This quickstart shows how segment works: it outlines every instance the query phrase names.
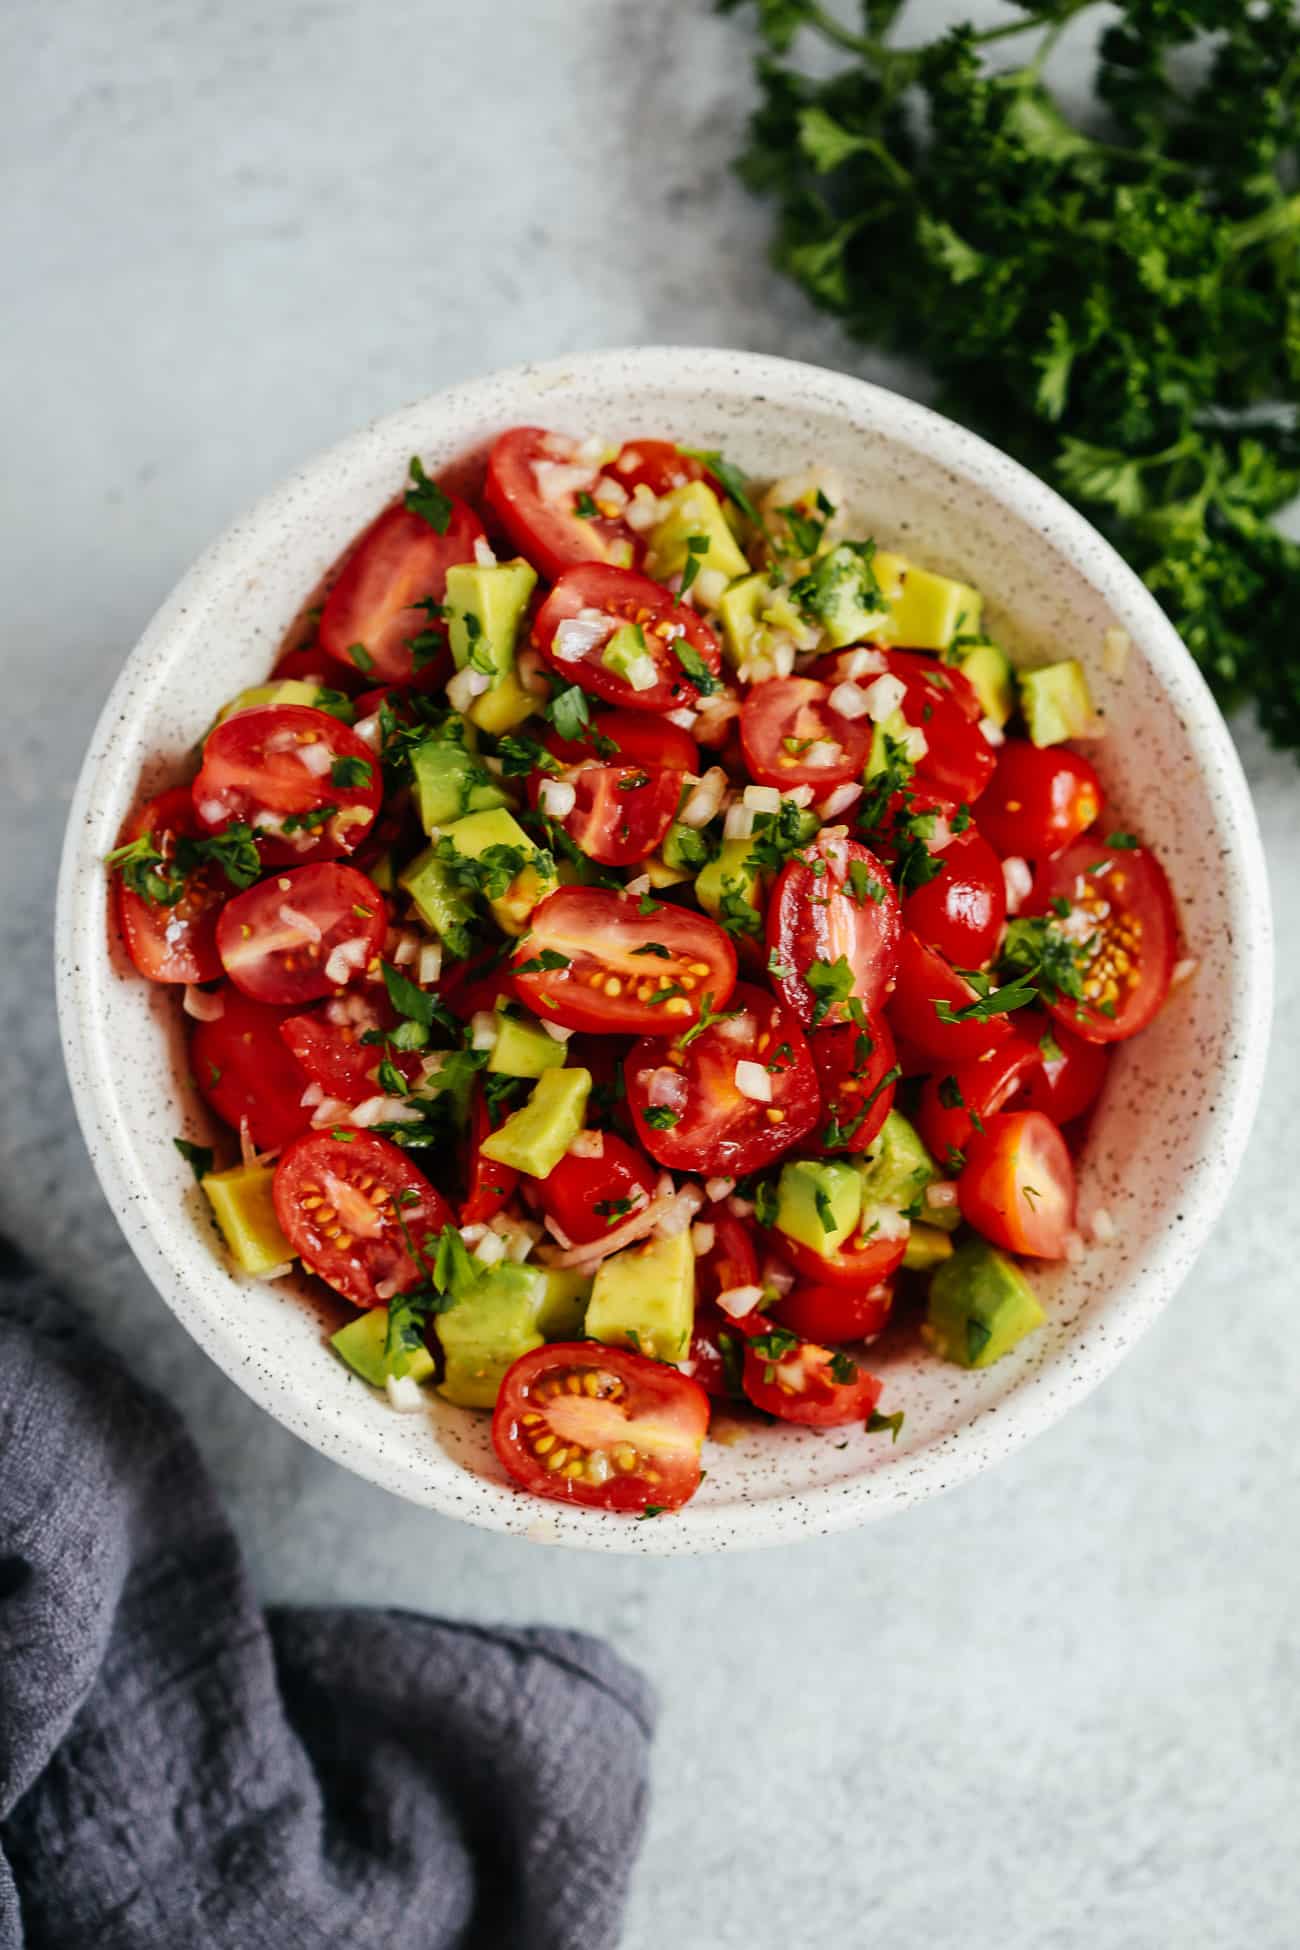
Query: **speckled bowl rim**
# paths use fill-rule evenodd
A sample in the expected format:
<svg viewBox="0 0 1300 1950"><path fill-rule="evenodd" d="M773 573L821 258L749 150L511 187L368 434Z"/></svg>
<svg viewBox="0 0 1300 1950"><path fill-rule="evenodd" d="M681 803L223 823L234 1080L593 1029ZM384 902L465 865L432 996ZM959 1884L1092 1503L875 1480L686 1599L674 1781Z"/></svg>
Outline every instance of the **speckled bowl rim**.
<svg viewBox="0 0 1300 1950"><path fill-rule="evenodd" d="M100 1183L136 1256L175 1314L223 1370L257 1403L333 1460L400 1495L489 1529L520 1531L519 1497L511 1488L477 1478L471 1500L442 1482L391 1467L315 1402L309 1379L271 1374L243 1360L233 1324L217 1319L186 1287L184 1241L160 1238L133 1197L129 1153L109 1112L107 1026L83 1006L80 969L107 961L102 903L76 897L96 863L82 835L118 746L117 724L131 693L181 620L208 588L237 574L262 530L280 523L315 479L435 407L468 414L489 394L497 412L513 392L522 418L531 420L539 394L570 379L620 381L623 388L711 385L731 397L778 398L815 386L820 403L872 419L880 431L975 485L1069 556L1144 653L1170 701L1183 716L1200 771L1214 778L1230 849L1223 861L1240 928L1237 1061L1225 1072L1217 1105L1207 1114L1219 1159L1241 1158L1263 1081L1272 1005L1272 933L1266 871L1256 818L1235 748L1204 680L1151 594L1095 530L1039 479L975 435L916 403L856 377L781 358L714 348L636 347L519 365L451 388L378 419L307 463L241 517L199 558L159 609L129 657L101 713L79 776L61 859L55 923L56 987L62 1042L76 1110ZM1101 1382L1156 1317L1185 1277L1228 1198L1233 1176L1219 1169L1179 1188L1181 1222L1107 1303L1107 1334L1067 1345L1000 1404L995 1428L963 1427L954 1437L898 1460L887 1496L888 1461L856 1479L749 1500L688 1507L670 1523L639 1524L555 1505L534 1504L539 1520L527 1533L568 1546L660 1555L755 1547L848 1530L964 1482L1051 1425Z"/></svg>

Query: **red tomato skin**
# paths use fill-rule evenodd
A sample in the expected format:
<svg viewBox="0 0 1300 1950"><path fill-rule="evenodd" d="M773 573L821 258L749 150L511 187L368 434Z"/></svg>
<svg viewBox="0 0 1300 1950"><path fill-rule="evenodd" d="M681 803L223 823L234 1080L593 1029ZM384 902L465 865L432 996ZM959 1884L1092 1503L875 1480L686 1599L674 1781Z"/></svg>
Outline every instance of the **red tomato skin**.
<svg viewBox="0 0 1300 1950"><path fill-rule="evenodd" d="M301 817L333 805L347 819L333 819L317 829L287 835L257 830L258 851L265 866L296 866L353 853L372 829L382 801L382 777L376 757L348 726L311 706L267 704L241 711L215 726L205 741L200 768L191 788L196 817L206 832L220 831L235 821L256 825L259 813ZM291 756L295 740L300 747L323 746L337 759L353 760L366 766L366 784L335 786L328 772L317 778ZM273 750L282 741L289 741L289 750Z"/></svg>
<svg viewBox="0 0 1300 1950"><path fill-rule="evenodd" d="M611 709L592 713L589 738L564 739L550 726L542 737L545 748L567 765L590 763L597 756L603 756L606 762L700 774L701 768L699 747L686 730L654 713L635 709ZM600 741L608 739L618 748L611 754Z"/></svg>
<svg viewBox="0 0 1300 1950"><path fill-rule="evenodd" d="M663 904L652 915L641 917L636 900L604 889L568 886L546 897L532 913L529 932L518 945L511 968L516 994L535 1015L575 1030L598 1033L676 1035L696 1022L706 996L714 1012L726 1008L736 984L736 952L728 934L706 917ZM681 978L693 985L678 999L687 1006L666 1017L666 1004L650 1004L637 996L636 987L654 979L654 994ZM549 946L570 956L570 965L562 970L525 972L524 966ZM609 952L617 954L619 993L611 997L591 979L610 968ZM671 948L669 958L635 956L636 948L652 943ZM691 973L700 964L707 965L708 974Z"/></svg>
<svg viewBox="0 0 1300 1950"><path fill-rule="evenodd" d="M223 971L216 943L218 909L231 889L219 867L203 867L189 877L181 901L174 906L155 906L126 887L119 874L114 876L113 892L117 921L128 953L137 970L152 982L198 984L218 979ZM127 826L124 843L148 834L170 859L174 837L200 838L203 830L195 815L188 787L167 790L145 804Z"/></svg>
<svg viewBox="0 0 1300 1950"><path fill-rule="evenodd" d="M986 1121L984 1133L972 1133L967 1146L967 1162L957 1181L962 1216L991 1242L1015 1253L1049 1259L1062 1259L1074 1220L1075 1186L1073 1167L1068 1148L1057 1127L1039 1111L999 1112Z"/></svg>
<svg viewBox="0 0 1300 1950"><path fill-rule="evenodd" d="M638 1514L652 1505L663 1511L679 1509L694 1493L700 1481L700 1452L709 1417L708 1397L703 1388L671 1366L626 1350L589 1342L554 1343L530 1351L513 1364L503 1379L492 1421L492 1440L498 1458L509 1475L532 1493L561 1502ZM535 1391L548 1376L567 1373L591 1368L615 1376L636 1408L644 1405L659 1422L670 1422L681 1438L681 1448L669 1459L655 1458L655 1481L643 1467L611 1475L603 1484L546 1470L543 1459L530 1450L523 1418L535 1402L544 1413L547 1401ZM637 1417L633 1415L622 1439L635 1448Z"/></svg>
<svg viewBox="0 0 1300 1950"><path fill-rule="evenodd" d="M267 681L274 682L289 680L316 680L324 687L340 691L351 696L363 690L369 681L364 673L350 666L345 671L323 653L314 632L307 640L282 650Z"/></svg>
<svg viewBox="0 0 1300 1950"><path fill-rule="evenodd" d="M732 1331L734 1325L726 1315L712 1303L697 1300L689 1356L691 1376L712 1400L734 1398L721 1348L719 1335Z"/></svg>
<svg viewBox="0 0 1300 1950"><path fill-rule="evenodd" d="M299 1138L284 1151L276 1170L272 1193L278 1222L308 1271L318 1275L355 1306L366 1310L385 1303L376 1289L381 1282L391 1283L400 1294L426 1278L427 1266L413 1258L408 1241L421 1256L429 1254L440 1230L456 1222L450 1206L398 1146L372 1131L355 1130L342 1137L320 1130ZM352 1174L389 1193L383 1204L367 1199L379 1230L363 1237L348 1227L349 1213L335 1207L328 1180L331 1174L340 1179ZM329 1201L308 1211L302 1193ZM400 1208L403 1222L400 1227L393 1216Z"/></svg>
<svg viewBox="0 0 1300 1950"><path fill-rule="evenodd" d="M376 518L350 550L324 604L317 635L321 649L336 667L361 673L369 683L409 684L420 680L409 645L411 638L443 626L424 609L412 606L426 598L440 603L445 595L447 568L475 559L475 542L486 537L481 521L468 505L452 494L452 510L446 532L440 535L428 522L399 503L389 507ZM349 652L360 643L365 653L360 664Z"/></svg>
<svg viewBox="0 0 1300 1950"><path fill-rule="evenodd" d="M934 1008L935 1001L945 1001L956 1010L976 1001L976 995L948 963L909 929L904 929L899 947L896 985L889 1003L889 1019L896 1038L913 1046L929 1059L931 1068L949 1070L977 1060L1006 1041L1012 1032L1006 1016L996 1016L988 1021L972 1020L960 1023L941 1022Z"/></svg>
<svg viewBox="0 0 1300 1950"><path fill-rule="evenodd" d="M722 498L717 481L700 461L665 440L638 440L627 441L618 455L606 471L632 494L638 485L645 485L658 498L692 481L706 480Z"/></svg>
<svg viewBox="0 0 1300 1950"><path fill-rule="evenodd" d="M826 1345L860 1341L879 1335L889 1319L894 1295L893 1281L887 1279L872 1286L857 1287L833 1284L801 1284L783 1298L775 1310L780 1324L805 1339Z"/></svg>
<svg viewBox="0 0 1300 1950"><path fill-rule="evenodd" d="M1104 803L1100 781L1092 764L1076 753L1060 746L1038 748L1025 739L1008 739L999 750L993 778L980 799L979 826L1000 857L1020 856L1035 862L1055 857L1092 825Z"/></svg>
<svg viewBox="0 0 1300 1950"><path fill-rule="evenodd" d="M884 1016L868 1016L864 1032L852 1023L836 1024L811 1032L810 1043L820 1086L822 1115L817 1135L818 1147L824 1155L864 1152L885 1123L894 1101L896 1082L886 1080L897 1063L894 1039ZM827 1142L827 1133L833 1119L852 1135L833 1146ZM857 1063L863 1034L868 1037L872 1046L864 1064Z"/></svg>
<svg viewBox="0 0 1300 1950"><path fill-rule="evenodd" d="M818 1000L803 973L815 959L832 964L846 954L854 973L853 993L870 1014L881 1006L895 979L901 923L898 899L884 867L866 847L851 839L836 844L820 838L786 863L777 877L768 906L766 932L769 962L787 972L772 975L773 987L804 1025L813 1027ZM854 900L848 875L840 877L835 864L841 860L849 865L857 861L881 892L881 899ZM823 1019L829 1023L843 1018L845 1005L839 1003ZM826 865L820 876L808 862L815 855Z"/></svg>
<svg viewBox="0 0 1300 1950"><path fill-rule="evenodd" d="M697 1304L713 1304L721 1292L759 1284L758 1262L751 1230L720 1202L703 1208L698 1222L712 1226L715 1240L708 1252L697 1257L695 1268Z"/></svg>
<svg viewBox="0 0 1300 1950"><path fill-rule="evenodd" d="M789 1150L812 1130L820 1112L820 1098L811 1051L793 1012L766 992L744 982L736 984L727 1006L753 1022L753 1034L741 1041L742 1021L710 1025L682 1053L682 1065L672 1063L673 1043L662 1037L643 1037L634 1047L625 1072L629 1106L639 1140L651 1157L670 1169L733 1177L761 1169ZM677 1125L661 1130L647 1122L649 1078L662 1068L679 1069L687 1093ZM734 1082L735 1063L740 1060L782 1064L770 1074L773 1101L767 1106L741 1096ZM781 1111L779 1123L767 1118L769 1108Z"/></svg>
<svg viewBox="0 0 1300 1950"><path fill-rule="evenodd" d="M630 531L621 520L583 519L570 508L549 505L542 499L533 470L534 462L571 461L577 444L566 437L535 427L517 427L500 434L489 455L482 499L515 548L537 568L544 579L553 582L569 569L588 563L601 565L632 561L637 550Z"/></svg>
<svg viewBox="0 0 1300 1950"><path fill-rule="evenodd" d="M446 968L438 985L439 999L458 1020L467 1023L476 1012L494 1010L499 998L516 999L515 985L511 979L505 952L490 947Z"/></svg>
<svg viewBox="0 0 1300 1950"><path fill-rule="evenodd" d="M476 1082L473 1090L468 1128L465 1137L465 1174L466 1196L462 1204L460 1217L462 1225L485 1224L503 1209L518 1186L519 1172L482 1156L481 1146L495 1127L481 1082Z"/></svg>
<svg viewBox="0 0 1300 1950"><path fill-rule="evenodd" d="M195 1024L190 1041L190 1071L201 1096L224 1122L237 1131L246 1119L252 1143L259 1150L278 1150L309 1129L312 1112L300 1102L310 1079L281 1040L280 1027L292 1012L250 1000L229 983L220 992L224 1005L221 1017Z"/></svg>
<svg viewBox="0 0 1300 1950"><path fill-rule="evenodd" d="M780 1362L772 1362L746 1345L742 1376L744 1392L754 1405L786 1421L809 1427L835 1427L866 1419L879 1399L883 1384L880 1379L859 1369L856 1380L838 1384L830 1376L831 1351L815 1343L803 1342ZM804 1378L804 1386L794 1391L782 1386L782 1376L798 1369Z"/></svg>
<svg viewBox="0 0 1300 1950"><path fill-rule="evenodd" d="M826 789L860 776L871 744L871 720L846 718L829 705L829 687L813 678L772 678L749 689L740 708L740 734L748 772L755 782L785 790L805 785ZM837 744L841 757L830 765L814 766L785 746L788 737L798 744L809 738Z"/></svg>
<svg viewBox="0 0 1300 1950"><path fill-rule="evenodd" d="M972 1113L983 1122L1002 1109L1037 1071L1041 1060L1036 1042L1029 1039L1030 1024L1022 1024L1004 1043L974 1063L964 1064L952 1072L930 1075L922 1088L916 1118L916 1126L929 1152L941 1163L948 1163L951 1153L964 1154L973 1129ZM945 1083L955 1085L962 1101L945 1106L939 1093Z"/></svg>
<svg viewBox="0 0 1300 1950"><path fill-rule="evenodd" d="M903 923L957 968L981 969L997 949L1006 917L1005 883L999 858L985 838L973 828L954 838L941 854L941 872L903 899Z"/></svg>
<svg viewBox="0 0 1300 1950"><path fill-rule="evenodd" d="M614 1133L603 1134L603 1155L597 1158L566 1155L538 1185L543 1208L575 1245L599 1240L631 1213L612 1215L595 1211L596 1204L630 1199L641 1205L653 1195L657 1175L638 1151Z"/></svg>
<svg viewBox="0 0 1300 1950"><path fill-rule="evenodd" d="M917 766L917 772L959 803L971 804L979 798L991 779L996 765L996 753L979 728L979 705L971 686L958 670L919 653L889 651L888 668L908 686L901 710L908 724L921 730L927 742L926 753Z"/></svg>
<svg viewBox="0 0 1300 1950"><path fill-rule="evenodd" d="M289 1015L280 1027L280 1036L309 1079L320 1084L325 1095L353 1106L382 1092L374 1072L388 1053L383 1046L363 1043L362 1036L369 1029L396 1027L396 1013L377 1001L367 1021L334 1021L329 1012L334 1005L328 1002L303 1013ZM421 1076L419 1053L394 1051L388 1057L409 1085Z"/></svg>
<svg viewBox="0 0 1300 1950"><path fill-rule="evenodd" d="M388 927L388 907L381 892L357 869L334 862L321 862L261 880L226 904L218 920L217 943L227 975L251 999L275 1005L303 1004L343 989L351 979L366 969L381 947ZM268 952L264 944L294 928L280 917L286 907L317 923L323 934L319 941L309 941L298 931L297 944ZM365 944L365 956L342 982L327 972L332 949L351 939Z"/></svg>
<svg viewBox="0 0 1300 1950"><path fill-rule="evenodd" d="M1065 998L1049 1006L1052 1016L1079 1037L1102 1044L1129 1039L1145 1028L1160 1010L1168 994L1179 943L1178 916L1169 882L1154 855L1147 849L1116 849L1085 838L1040 867L1024 912L1044 914L1057 896L1074 902L1081 892L1085 902L1103 897L1111 912L1106 924L1107 933L1117 921L1141 925L1138 945L1128 944L1137 979L1125 990L1112 1018L1095 1007ZM1112 864L1103 876L1091 870L1107 859Z"/></svg>
<svg viewBox="0 0 1300 1950"><path fill-rule="evenodd" d="M559 823L586 857L604 866L623 867L636 864L652 854L672 822L679 802L684 773L592 762L570 772L568 781L576 792L575 806ZM545 779L536 774L529 780L529 799L537 807Z"/></svg>
<svg viewBox="0 0 1300 1950"><path fill-rule="evenodd" d="M906 1240L871 1239L864 1245L841 1248L831 1255L819 1254L800 1242L778 1232L779 1247L803 1281L809 1284L862 1288L873 1287L888 1279L900 1266L906 1249Z"/></svg>
<svg viewBox="0 0 1300 1950"><path fill-rule="evenodd" d="M722 670L721 650L711 628L688 603L679 604L664 586L635 571L591 563L565 572L555 584L533 620L532 637L537 650L557 676L614 705L654 713L695 706L699 695L670 644L679 641L695 652L715 678ZM638 622L644 629L649 653L656 659L660 681L651 688L637 692L621 674L602 663L600 651L574 662L557 658L552 647L559 624L589 607L624 622ZM660 632L672 632L671 640Z"/></svg>
<svg viewBox="0 0 1300 1950"><path fill-rule="evenodd" d="M1078 1118L1092 1107L1103 1087L1110 1059L1109 1046L1080 1037L1058 1020L1051 1031L1062 1054L1058 1060L1036 1050L1038 1061L1024 1075L1011 1107L1041 1112L1059 1126Z"/></svg>

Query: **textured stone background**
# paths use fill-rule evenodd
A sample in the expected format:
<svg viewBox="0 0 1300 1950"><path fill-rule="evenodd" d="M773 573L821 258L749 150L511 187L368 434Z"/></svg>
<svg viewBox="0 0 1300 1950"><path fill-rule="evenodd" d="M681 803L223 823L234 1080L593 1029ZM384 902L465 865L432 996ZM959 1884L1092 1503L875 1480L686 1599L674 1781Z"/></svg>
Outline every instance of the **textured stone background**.
<svg viewBox="0 0 1300 1950"><path fill-rule="evenodd" d="M452 380L521 358L642 340L738 345L849 366L907 388L910 375L861 356L766 268L765 218L727 174L748 100L748 30L695 0L373 0L115 0L10 0L0 20L0 247L7 273L0 387L4 700L0 937L0 1221L62 1271L137 1366L182 1404L216 1473L268 1596L406 1603L446 1613L579 1623L609 1636L657 1678L665 1703L651 1831L628 1922L628 1950L862 1942L1004 1950L1294 1945L1300 1913L1300 1619L1297 1615L1297 1224L1290 1108L1298 1061L1300 781L1293 764L1241 733L1273 868L1280 937L1279 1027L1269 1091L1232 1210L1178 1302L1100 1395L996 1473L873 1532L749 1558L655 1563L559 1555L454 1526L350 1479L269 1423L198 1353L143 1281L90 1177L60 1072L50 980L50 903L64 809L90 727L123 655L178 574L213 533L295 462L367 418Z"/></svg>

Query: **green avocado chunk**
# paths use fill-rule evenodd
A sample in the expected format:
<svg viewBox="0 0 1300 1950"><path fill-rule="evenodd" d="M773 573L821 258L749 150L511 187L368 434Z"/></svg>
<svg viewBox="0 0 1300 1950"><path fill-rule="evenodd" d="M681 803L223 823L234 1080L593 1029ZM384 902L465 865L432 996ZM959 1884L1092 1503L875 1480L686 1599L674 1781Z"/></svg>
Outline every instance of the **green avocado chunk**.
<svg viewBox="0 0 1300 1950"><path fill-rule="evenodd" d="M913 1224L908 1235L902 1265L905 1270L926 1271L940 1264L953 1254L953 1245L948 1233L926 1224Z"/></svg>
<svg viewBox="0 0 1300 1950"><path fill-rule="evenodd" d="M509 800L500 786L462 743L434 735L413 748L411 758L420 821L426 832L431 834L455 822L467 814L506 806Z"/></svg>
<svg viewBox="0 0 1300 1950"><path fill-rule="evenodd" d="M778 1185L775 1225L790 1238L827 1257L837 1251L858 1225L862 1206L862 1180L855 1166L838 1161L793 1160L783 1165Z"/></svg>
<svg viewBox="0 0 1300 1950"><path fill-rule="evenodd" d="M795 594L815 616L825 633L827 647L836 649L879 636L886 622L886 605L870 596L875 584L869 561L860 548L848 543L839 543L823 554L796 587Z"/></svg>
<svg viewBox="0 0 1300 1950"><path fill-rule="evenodd" d="M499 848L522 854L526 862L501 894L489 897L488 906L503 932L517 937L525 931L533 908L556 888L558 881L551 870L540 871L536 863L538 856L531 840L508 810L498 808L469 814L447 827L445 835L457 852L468 859L480 859L492 849Z"/></svg>
<svg viewBox="0 0 1300 1950"><path fill-rule="evenodd" d="M988 1367L1043 1323L1045 1316L1033 1288L1013 1260L978 1238L958 1248L931 1276L926 1334L936 1352L964 1367Z"/></svg>
<svg viewBox="0 0 1300 1950"><path fill-rule="evenodd" d="M527 1103L513 1113L482 1143L481 1154L496 1163L504 1164L532 1177L545 1178L566 1154L582 1127L593 1075L581 1067L548 1069L540 1076Z"/></svg>
<svg viewBox="0 0 1300 1950"><path fill-rule="evenodd" d="M322 689L321 682L301 679L282 679L243 690L227 702L218 713L217 722L221 722L243 710L264 706L300 705L315 708Z"/></svg>
<svg viewBox="0 0 1300 1950"><path fill-rule="evenodd" d="M487 1408L494 1407L502 1378L513 1362L543 1342L538 1320L545 1275L537 1268L507 1262L488 1269L450 1308L436 1317L435 1327L445 1358L445 1373L438 1390L446 1399L464 1407Z"/></svg>
<svg viewBox="0 0 1300 1950"><path fill-rule="evenodd" d="M911 1122L899 1111L891 1110L879 1132L855 1164L861 1178L864 1209L884 1206L901 1212L923 1199L926 1187L943 1176ZM953 1229L961 1221L957 1207L925 1208L925 1222L945 1230Z"/></svg>
<svg viewBox="0 0 1300 1950"><path fill-rule="evenodd" d="M331 1344L347 1365L371 1386L382 1389L390 1376L408 1375L417 1382L423 1382L435 1371L433 1358L425 1347L395 1353L390 1362L385 1353L388 1324L388 1310L383 1306L367 1311L349 1322L331 1337Z"/></svg>
<svg viewBox="0 0 1300 1950"><path fill-rule="evenodd" d="M665 867L676 872L695 874L706 868L716 852L705 831L674 821L668 828L660 847L660 856Z"/></svg>
<svg viewBox="0 0 1300 1950"><path fill-rule="evenodd" d="M1011 716L1016 704L1016 686L1014 669L1004 651L991 641L980 641L955 656L955 665L973 686L984 716L998 726L1004 726Z"/></svg>
<svg viewBox="0 0 1300 1950"><path fill-rule="evenodd" d="M489 1072L520 1078L537 1078L546 1070L562 1067L565 1061L565 1044L549 1035L536 1020L526 1020L499 1008L497 1037L490 1054L487 1067Z"/></svg>
<svg viewBox="0 0 1300 1950"><path fill-rule="evenodd" d="M748 574L750 565L734 537L715 493L704 481L687 482L660 499L661 519L650 532L646 572L661 582L682 571L690 552L689 544L703 538L708 547L697 557L703 568L723 574L728 580Z"/></svg>
<svg viewBox="0 0 1300 1950"><path fill-rule="evenodd" d="M746 838L723 839L720 855L703 867L696 880L696 898L704 911L715 918L721 913L725 896L729 893L735 894L758 912L760 875L758 868L751 864L751 840Z"/></svg>
<svg viewBox="0 0 1300 1950"><path fill-rule="evenodd" d="M447 863L438 857L433 847L429 847L413 859L399 876L399 885L409 896L421 918L456 955L468 954L470 945L468 930L474 918L473 895L457 882Z"/></svg>
<svg viewBox="0 0 1300 1950"><path fill-rule="evenodd" d="M543 1271L543 1288L537 1315L537 1325L546 1340L566 1341L583 1338L585 1314L593 1283L591 1275L572 1268L548 1267Z"/></svg>
<svg viewBox="0 0 1300 1950"><path fill-rule="evenodd" d="M1074 659L1066 659L1019 673L1020 703L1031 741L1040 748L1076 738L1086 738L1095 731L1096 715L1086 676L1080 663Z"/></svg>
<svg viewBox="0 0 1300 1950"><path fill-rule="evenodd" d="M608 1344L629 1346L650 1357L673 1362L687 1358L694 1319L694 1253L689 1228L677 1236L654 1238L644 1245L630 1246L604 1260L598 1267L586 1313L585 1332L588 1337Z"/></svg>

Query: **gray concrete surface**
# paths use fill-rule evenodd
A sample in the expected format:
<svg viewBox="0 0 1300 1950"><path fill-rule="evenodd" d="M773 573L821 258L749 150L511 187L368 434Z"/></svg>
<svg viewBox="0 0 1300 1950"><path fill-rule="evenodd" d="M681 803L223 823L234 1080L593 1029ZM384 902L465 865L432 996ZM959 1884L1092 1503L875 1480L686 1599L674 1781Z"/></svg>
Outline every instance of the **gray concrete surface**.
<svg viewBox="0 0 1300 1950"><path fill-rule="evenodd" d="M870 1533L748 1558L699 1562L589 1561L479 1534L398 1504L302 1448L252 1407L187 1341L132 1262L90 1176L60 1072L50 981L49 926L57 845L81 750L120 659L179 572L228 518L299 459L368 417L449 381L517 358L638 340L733 344L847 365L907 386L909 379L847 345L765 266L765 218L727 174L748 99L748 29L693 0L482 0L459 6L409 0L10 2L0 21L0 255L6 271L0 391L4 811L0 919L0 1221L78 1288L113 1341L183 1407L211 1463L268 1597L405 1603L452 1615L559 1620L603 1632L653 1673L664 1699L652 1823L628 1921L627 1950L886 1944L939 1950L1284 1949L1300 1939L1300 1619L1297 1615L1297 1202L1294 1191L1300 774L1241 732L1273 869L1280 938L1279 1022L1269 1091L1233 1206L1183 1295L1113 1380L1065 1423L994 1474Z"/></svg>

